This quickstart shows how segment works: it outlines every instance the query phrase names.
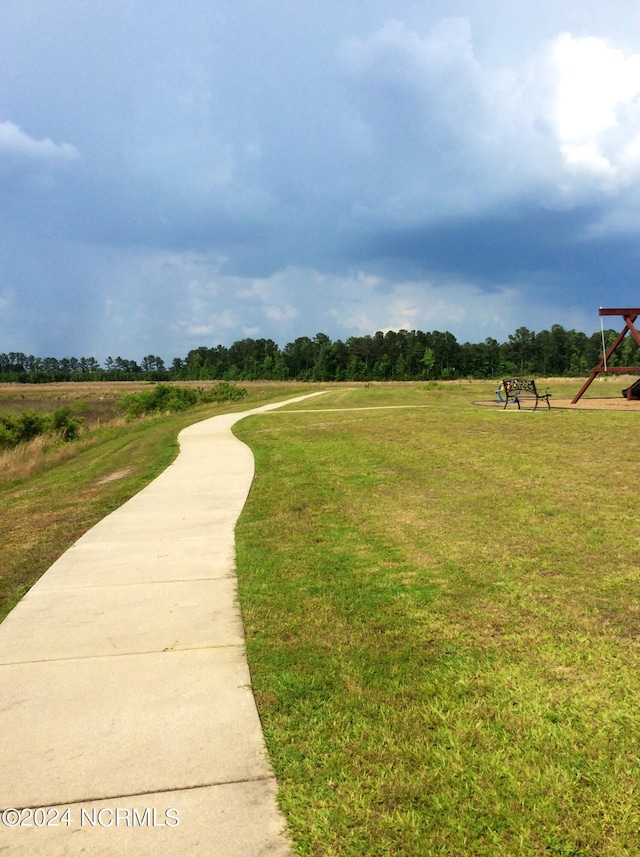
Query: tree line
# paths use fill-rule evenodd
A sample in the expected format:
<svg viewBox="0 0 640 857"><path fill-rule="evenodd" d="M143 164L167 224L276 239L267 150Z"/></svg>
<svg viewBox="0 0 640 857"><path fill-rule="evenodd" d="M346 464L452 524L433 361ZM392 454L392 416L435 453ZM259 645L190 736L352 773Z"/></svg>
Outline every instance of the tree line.
<svg viewBox="0 0 640 857"><path fill-rule="evenodd" d="M0 353L0 382L41 383L60 381L194 380L361 381L446 380L461 378L489 379L517 376L586 376L602 357L602 335L600 331L589 335L557 324L537 333L521 326L502 343L490 337L479 343L459 343L451 332L407 330L381 332L334 341L324 333L300 337L281 348L271 339L242 339L229 346L199 347L167 364L160 356L146 355L140 363L128 359L107 357L102 366L93 358L41 358L16 352ZM640 348L632 337L627 337L608 363L612 366L640 366ZM610 346L618 334L614 329L604 333L606 347Z"/></svg>

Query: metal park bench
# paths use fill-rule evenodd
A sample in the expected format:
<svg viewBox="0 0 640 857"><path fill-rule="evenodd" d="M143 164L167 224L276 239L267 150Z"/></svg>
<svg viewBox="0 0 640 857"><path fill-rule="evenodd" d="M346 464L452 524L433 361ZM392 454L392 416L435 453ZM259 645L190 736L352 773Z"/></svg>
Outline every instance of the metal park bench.
<svg viewBox="0 0 640 857"><path fill-rule="evenodd" d="M538 393L534 379L513 378L503 380L503 387L505 398L505 403L504 408L505 410L510 401L514 401L520 410L520 400L523 398L531 399L535 398L535 403L534 410L537 409L539 400L545 400L550 410L550 404L549 400L551 395L548 391L544 393Z"/></svg>

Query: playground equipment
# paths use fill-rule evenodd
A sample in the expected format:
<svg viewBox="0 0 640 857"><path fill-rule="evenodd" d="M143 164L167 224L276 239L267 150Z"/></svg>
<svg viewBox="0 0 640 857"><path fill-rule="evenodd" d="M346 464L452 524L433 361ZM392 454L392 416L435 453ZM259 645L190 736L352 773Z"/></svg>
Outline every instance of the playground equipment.
<svg viewBox="0 0 640 857"><path fill-rule="evenodd" d="M622 390L622 394L624 398L631 399L640 399L640 380L638 380L629 387Z"/></svg>
<svg viewBox="0 0 640 857"><path fill-rule="evenodd" d="M632 335L636 342L640 345L640 334L634 324L640 313L640 308L601 308L599 310L600 317L607 316L621 316L624 320L625 326L608 350L604 354L604 335L603 339L603 358L596 366L587 380L576 396L572 399L572 404L576 404L600 372L610 373L640 373L640 367L614 367L608 366L608 360L617 349L628 332ZM639 382L637 382L623 392L627 399L635 398L636 394L632 392Z"/></svg>

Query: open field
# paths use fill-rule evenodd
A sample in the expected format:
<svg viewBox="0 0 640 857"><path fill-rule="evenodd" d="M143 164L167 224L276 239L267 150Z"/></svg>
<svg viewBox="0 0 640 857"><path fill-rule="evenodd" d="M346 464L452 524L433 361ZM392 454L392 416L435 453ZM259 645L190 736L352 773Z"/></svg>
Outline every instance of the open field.
<svg viewBox="0 0 640 857"><path fill-rule="evenodd" d="M472 407L469 401L491 398L491 385L476 383L342 389L316 399L302 412L264 414L239 423L236 433L255 450L258 474L237 531L239 580L253 682L286 813L300 855L413 855L568 855L620 857L640 852L640 804L637 787L640 735L636 727L640 688L640 570L635 457L639 415L636 403L619 412L578 409L526 410ZM556 395L569 399L579 387L566 379L549 384Z"/></svg>
<svg viewBox="0 0 640 857"><path fill-rule="evenodd" d="M235 430L256 454L257 476L237 531L240 593L253 683L268 744L298 854L313 857L464 855L556 855L560 857L620 857L640 852L640 804L637 784L640 738L636 725L640 688L640 575L637 492L632 484L640 407L619 397L625 378L597 380L580 406L532 410L470 405L494 399L495 383L475 382L333 386L325 396L242 421ZM177 452L176 436L182 425L227 410L242 410L322 386L242 384L250 391L245 401L132 423L107 422L67 449L46 450L36 474L0 480L1 599L6 610L80 533L159 473ZM552 404L569 402L581 384L573 379L551 379ZM9 393L64 395L60 384L49 390L14 388ZM87 411L100 411L92 396L106 393L86 384ZM613 410L600 410L605 394Z"/></svg>
<svg viewBox="0 0 640 857"><path fill-rule="evenodd" d="M117 404L123 393L136 393L153 388L154 382L141 381L137 382L68 382L41 384L0 383L0 414L16 414L29 410L45 414L63 406L69 406L74 416L81 417L89 429L119 419L123 413ZM308 386L301 383L255 382L238 382L237 386L243 387L249 391L250 396L243 401L251 407L289 395L289 391L307 390ZM219 382L213 381L182 381L178 382L161 382L166 386L208 389Z"/></svg>

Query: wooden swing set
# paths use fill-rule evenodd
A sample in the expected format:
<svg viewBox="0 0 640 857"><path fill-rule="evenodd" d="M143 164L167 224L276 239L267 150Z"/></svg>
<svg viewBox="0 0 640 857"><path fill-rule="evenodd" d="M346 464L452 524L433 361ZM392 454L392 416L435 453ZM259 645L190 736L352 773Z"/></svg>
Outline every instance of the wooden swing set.
<svg viewBox="0 0 640 857"><path fill-rule="evenodd" d="M604 330L603 334L603 358L593 370L590 376L572 401L572 404L576 404L600 372L611 373L640 373L640 367L631 367L609 366L608 361L619 346L627 333L630 332L636 342L640 347L640 334L634 324L640 313L640 308L601 308L599 310L600 317L607 316L621 316L624 320L625 326L608 350L604 351ZM631 392L633 384L627 389L626 398L631 399Z"/></svg>

